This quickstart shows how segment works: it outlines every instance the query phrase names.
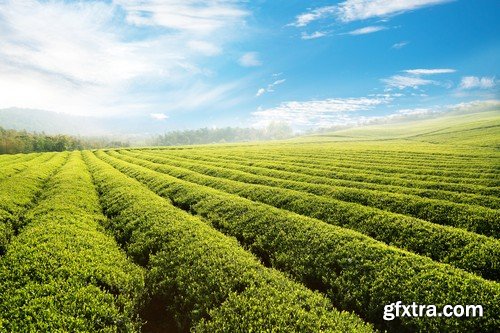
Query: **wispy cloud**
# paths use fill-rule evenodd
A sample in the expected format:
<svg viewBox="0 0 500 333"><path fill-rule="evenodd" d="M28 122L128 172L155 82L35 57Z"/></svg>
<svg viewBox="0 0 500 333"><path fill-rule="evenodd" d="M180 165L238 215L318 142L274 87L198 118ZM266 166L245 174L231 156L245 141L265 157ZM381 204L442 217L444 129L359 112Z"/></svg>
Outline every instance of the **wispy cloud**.
<svg viewBox="0 0 500 333"><path fill-rule="evenodd" d="M192 40L187 43L187 44L189 48L202 54L208 56L215 56L221 54L222 52L221 48L214 44L206 41L198 40Z"/></svg>
<svg viewBox="0 0 500 333"><path fill-rule="evenodd" d="M428 85L437 83L435 81L413 76L395 75L381 80L387 87L392 88L397 88L401 90L408 88L418 89L421 86Z"/></svg>
<svg viewBox="0 0 500 333"><path fill-rule="evenodd" d="M407 41L402 41L397 43L396 43L392 45L392 48L395 49L400 49L404 47L410 43Z"/></svg>
<svg viewBox="0 0 500 333"><path fill-rule="evenodd" d="M386 84L386 88L396 88L402 90L408 88L418 89L419 87L427 85L439 85L443 86L447 88L451 88L451 82L441 82L424 78L421 76L425 76L441 74L447 74L456 72L456 70L448 68L428 69L423 69L413 69L403 70L402 72L408 75L394 75L388 78L385 78L380 81Z"/></svg>
<svg viewBox="0 0 500 333"><path fill-rule="evenodd" d="M422 75L427 75L444 74L453 73L457 71L455 69L451 69L447 68L449 69L414 69L404 70L405 73L419 76Z"/></svg>
<svg viewBox="0 0 500 333"><path fill-rule="evenodd" d="M382 116L369 116L345 115L337 119L329 125L319 127L320 132L330 131L333 129L354 127L371 125L390 124L395 122L408 121L424 118L428 118L440 114L445 114L449 112L454 112L469 113L496 110L500 105L500 101L494 99L490 100L477 100L470 102L446 105L436 105L431 107L402 109L390 114Z"/></svg>
<svg viewBox="0 0 500 333"><path fill-rule="evenodd" d="M428 108L414 108L412 109L402 109L398 110L397 114L404 115L412 115L414 116L427 115L432 113L436 111Z"/></svg>
<svg viewBox="0 0 500 333"><path fill-rule="evenodd" d="M152 119L158 120L160 121L165 120L169 118L169 116L163 113L151 113L150 116Z"/></svg>
<svg viewBox="0 0 500 333"><path fill-rule="evenodd" d="M478 100L467 102L458 103L458 104L447 105L446 108L452 111L465 112L470 111L468 112L475 111L489 111L497 109L500 107L500 100L496 99L485 99L483 100Z"/></svg>
<svg viewBox="0 0 500 333"><path fill-rule="evenodd" d="M156 1L82 1L74 2L62 1L6 0L0 2L0 90L9 92L0 94L0 107L18 106L79 114L109 115L140 112L147 117L152 112L168 109L168 104L154 104L155 94L150 92L148 85L170 92L193 81L196 77L204 77L208 71L200 66L200 57L221 55L225 43L233 38L248 13L238 8L237 3L231 0L205 1L178 0Z"/></svg>
<svg viewBox="0 0 500 333"><path fill-rule="evenodd" d="M326 7L321 7L299 15L296 18L295 22L291 23L290 25L298 27L303 27L314 21L327 17L335 15L337 9L336 6L324 6Z"/></svg>
<svg viewBox="0 0 500 333"><path fill-rule="evenodd" d="M345 33L347 34L352 35L361 35L368 34L384 30L388 29L386 28L388 27L380 26L369 26L361 28Z"/></svg>
<svg viewBox="0 0 500 333"><path fill-rule="evenodd" d="M268 91L269 89L270 88L271 88L277 85L279 85L285 82L287 80L285 79L280 79L273 82L273 83L268 86Z"/></svg>
<svg viewBox="0 0 500 333"><path fill-rule="evenodd" d="M274 92L275 85L276 86L282 84L287 81L285 80L287 79L279 79L268 85L267 88L262 88L258 89L257 94L256 92L256 97L258 97L266 93L267 92Z"/></svg>
<svg viewBox="0 0 500 333"><path fill-rule="evenodd" d="M262 65L262 63L257 52L249 52L242 55L239 59L239 64L244 67L257 67Z"/></svg>
<svg viewBox="0 0 500 333"><path fill-rule="evenodd" d="M399 0L348 0L339 4L337 10L337 16L341 21L348 22L367 19L377 17L384 17L398 15L410 11L426 7L440 4L450 2L450 0L407 0L403 1Z"/></svg>
<svg viewBox="0 0 500 333"><path fill-rule="evenodd" d="M321 31L316 31L314 32L309 34L305 32L304 31L301 35L301 39L306 40L308 40L320 38L326 36L327 36L327 32Z"/></svg>
<svg viewBox="0 0 500 333"><path fill-rule="evenodd" d="M407 116L422 116L450 112L477 112L494 110L500 106L500 101L493 99L485 100L476 100L468 102L464 102L455 104L441 105L436 105L432 107L422 108L418 108L400 109L394 114L389 115L388 118L402 118L401 116L407 118Z"/></svg>
<svg viewBox="0 0 500 333"><path fill-rule="evenodd" d="M161 99L162 103L168 104L170 110L195 110L215 104L221 106L229 106L239 99L237 92L241 90L245 83L245 79L238 80L217 85L208 84L201 81L192 82L184 87L169 92Z"/></svg>
<svg viewBox="0 0 500 333"><path fill-rule="evenodd" d="M493 77L482 77L470 76L466 76L461 79L460 88L463 89L490 89L495 87L496 85L495 78Z"/></svg>
<svg viewBox="0 0 500 333"><path fill-rule="evenodd" d="M308 25L315 21L331 17L341 22L350 22L375 18L394 16L410 11L426 7L446 3L454 0L407 0L403 1L399 0L348 0L335 5L315 8L296 16L295 21L289 25L299 27L303 27Z"/></svg>
<svg viewBox="0 0 500 333"><path fill-rule="evenodd" d="M228 25L228 23L236 23L244 17L248 15L248 12L236 6L234 1L228 0L224 1L210 0L206 1L192 0L114 0L114 3L119 5L125 9L126 13L126 18L129 23L139 26L160 26L181 31L187 31L202 35L212 34L211 33Z"/></svg>
<svg viewBox="0 0 500 333"><path fill-rule="evenodd" d="M256 97L258 97L262 95L266 92L266 89L262 88L259 88L256 94Z"/></svg>
<svg viewBox="0 0 500 333"><path fill-rule="evenodd" d="M364 97L360 98L339 98L320 100L307 101L303 102L299 101L282 102L278 107L254 111L252 114L256 121L256 126L264 126L273 122L285 122L295 127L309 127L330 126L338 122L344 120L349 117L345 114L350 112L370 110L376 106L390 102L392 98L369 98Z"/></svg>

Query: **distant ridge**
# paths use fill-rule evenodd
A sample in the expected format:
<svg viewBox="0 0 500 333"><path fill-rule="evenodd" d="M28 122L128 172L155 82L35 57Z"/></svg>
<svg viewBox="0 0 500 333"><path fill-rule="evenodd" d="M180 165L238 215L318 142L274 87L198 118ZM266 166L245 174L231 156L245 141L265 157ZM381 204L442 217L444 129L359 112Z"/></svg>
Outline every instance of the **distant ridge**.
<svg viewBox="0 0 500 333"><path fill-rule="evenodd" d="M141 117L137 116L129 117L110 117L104 118L88 116L79 116L42 110L17 108L8 108L6 109L0 109L0 126L6 129L25 130L32 132L43 132L47 134L60 134L88 136L96 136L117 135L138 136L163 133L171 129L171 124L155 120L145 116Z"/></svg>
<svg viewBox="0 0 500 333"><path fill-rule="evenodd" d="M99 119L91 117L74 116L66 114L33 109L9 108L0 110L0 126L7 129L24 130L31 132L44 132L48 134L92 135L98 135L105 134L105 130L100 123Z"/></svg>
<svg viewBox="0 0 500 333"><path fill-rule="evenodd" d="M456 111L439 114L426 119L412 119L384 124L368 125L304 136L295 140L306 141L368 141L395 140L416 141L440 144L450 144L467 146L486 147L500 149L500 107L493 110L487 111L470 110L470 112Z"/></svg>

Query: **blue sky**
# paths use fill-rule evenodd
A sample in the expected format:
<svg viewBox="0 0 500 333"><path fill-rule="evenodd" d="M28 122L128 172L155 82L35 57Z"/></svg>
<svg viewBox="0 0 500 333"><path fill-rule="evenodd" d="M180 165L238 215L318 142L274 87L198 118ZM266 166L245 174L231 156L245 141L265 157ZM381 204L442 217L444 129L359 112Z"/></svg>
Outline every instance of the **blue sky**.
<svg viewBox="0 0 500 333"><path fill-rule="evenodd" d="M478 101L498 103L500 58L500 2L493 0L409 0L405 1L387 0L306 1L168 0L64 1L0 0L0 108L15 107L32 108L90 116L144 118L164 123L167 129L221 126L264 126L274 121L286 122L298 129L368 122L375 118L419 115Z"/></svg>

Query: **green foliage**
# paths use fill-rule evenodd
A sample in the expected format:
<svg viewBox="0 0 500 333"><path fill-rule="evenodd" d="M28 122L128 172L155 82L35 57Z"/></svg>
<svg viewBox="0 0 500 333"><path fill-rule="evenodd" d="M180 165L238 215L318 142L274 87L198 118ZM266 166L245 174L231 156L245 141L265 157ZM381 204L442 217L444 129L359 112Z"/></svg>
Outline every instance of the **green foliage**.
<svg viewBox="0 0 500 333"><path fill-rule="evenodd" d="M338 308L355 311L365 319L381 327L395 331L476 331L493 332L500 324L500 285L447 265L436 263L428 258L412 254L383 244L356 232L324 223L318 220L291 213L191 183L116 159L99 151L98 156L123 172L147 184L152 190L173 201L176 205L199 215L210 222L212 226L237 239L266 263L279 270L284 271L311 288L317 289L328 295ZM401 318L392 322L382 321L383 305L400 300L405 304L434 304L441 306L448 304L482 304L486 310L483 318L470 318L465 321L459 318Z"/></svg>
<svg viewBox="0 0 500 333"><path fill-rule="evenodd" d="M312 332L325 332L330 331L342 333L352 331L361 332L366 330L366 326L359 322L355 316L351 315L351 321L345 320L347 313L341 317L335 318L328 314L332 309L325 299L316 293L312 298L309 293L290 282L286 282L281 279L276 279L274 275L269 275L269 284L258 286L250 286L241 293L232 293L223 305L209 313L211 319L202 321L196 328L197 332ZM302 300L307 297L310 300L307 304ZM311 311L312 308L319 309L319 311Z"/></svg>
<svg viewBox="0 0 500 333"><path fill-rule="evenodd" d="M475 205L458 204L447 200L443 200L424 198L413 195L394 193L354 188L343 186L335 186L323 184L315 184L307 183L307 178L298 173L293 180L288 180L285 173L280 171L261 168L257 171L252 167L241 167L241 164L229 163L219 159L206 161L206 157L198 162L202 166L195 166L193 159L179 158L169 156L168 160L164 158L156 161L163 162L167 161L171 164L182 166L189 165L190 168L201 168L204 172L212 166L221 166L216 169L212 169L211 175L238 180L243 180L250 183L269 185L302 191L333 198L344 201L353 202L419 218L438 224L476 228L480 228L484 225L495 224L500 218L498 211ZM121 151L136 157L141 157L153 161L151 158L159 158L158 154L152 155L142 152L134 154Z"/></svg>
<svg viewBox="0 0 500 333"><path fill-rule="evenodd" d="M179 328L184 330L197 326L198 330L211 331L214 327L227 332L233 332L232 328L257 332L265 331L288 332L295 329L305 332L317 332L318 328L326 332L366 332L372 329L354 315L337 311L325 297L289 280L281 273L265 268L249 253L243 250L234 239L225 236L200 220L182 211L156 195L139 183L125 176L86 151L84 155L89 165L101 194L101 199L107 215L112 219L108 227L134 260L148 267L146 286L150 299L165 305L165 311L175 318ZM234 313L224 326L219 326L224 321L225 313ZM254 305L265 300L266 311ZM282 319L285 312L291 315Z"/></svg>
<svg viewBox="0 0 500 333"><path fill-rule="evenodd" d="M252 141L273 140L285 139L293 136L292 130L287 124L274 123L263 129L247 128L236 128L230 127L209 129L205 128L193 130L175 131L170 132L154 137L151 141L152 146L194 145L215 143L236 142Z"/></svg>
<svg viewBox="0 0 500 333"><path fill-rule="evenodd" d="M26 153L31 152L40 152L74 150L82 149L83 145L79 140L67 135L54 135L50 136L45 134L31 133L24 131L10 130L4 129L0 127L0 154Z"/></svg>
<svg viewBox="0 0 500 333"><path fill-rule="evenodd" d="M51 153L46 155L48 158L41 166L36 159L26 162L25 169L0 181L0 255L4 253L9 241L15 230L24 218L24 214L29 208L33 206L46 181L67 159L66 153L56 155Z"/></svg>
<svg viewBox="0 0 500 333"><path fill-rule="evenodd" d="M436 127L433 133L421 133L422 128L401 127L398 135L381 128L361 132L353 130L354 136L323 135L277 143L249 144L90 152L78 153L0 155L0 332L121 332L174 330L200 332L369 332L376 328L393 332L496 332L500 326L500 216L497 113L489 118L475 121L471 115L464 115L471 123L449 118L449 128ZM405 318L383 321L384 306L397 301L422 304L483 305L485 316L481 318ZM80 147L70 145L74 139L0 130L0 148L14 151L76 149L104 146L106 141L80 141ZM172 133L161 138L168 144L232 141L227 136L243 140L259 131L206 130ZM258 139L281 133L279 126L260 133ZM388 135L384 141L366 141L382 135Z"/></svg>
<svg viewBox="0 0 500 333"><path fill-rule="evenodd" d="M444 227L402 215L390 213L356 204L325 198L277 187L247 184L239 181L257 182L274 186L273 179L264 178L259 182L260 177L215 167L150 156L142 153L121 155L114 153L109 154L121 158L129 162L140 165L195 183L205 185L253 200L322 220L326 222L359 231L376 239L455 266L494 280L500 280L500 241L495 239L454 228ZM482 218L483 223L495 224L500 218L493 210L489 219L478 213L479 217L473 216L477 222ZM212 176L206 176L189 170L195 170ZM227 177L238 181L227 180L222 177ZM129 156L143 157L143 159L128 157ZM470 209L471 216L475 209ZM157 164L160 162L168 165ZM184 167L179 168L171 165Z"/></svg>
<svg viewBox="0 0 500 333"><path fill-rule="evenodd" d="M11 154L37 152L57 152L112 147L128 147L128 143L117 141L113 141L103 138L83 138L60 134L54 135L48 135L44 133L40 133L14 130L0 127L0 154Z"/></svg>
<svg viewBox="0 0 500 333"><path fill-rule="evenodd" d="M481 185L457 183L448 183L444 181L435 182L431 181L414 179L410 180L389 176L383 176L367 173L362 171L360 172L344 171L340 172L300 166L287 163L281 163L278 161L275 160L271 161L252 161L250 165L307 175L319 177L326 179L338 179L362 183L372 183L380 185L386 185L404 187L410 187L422 189L441 190L455 192L461 192L484 195L499 196L500 192L498 188Z"/></svg>
<svg viewBox="0 0 500 333"><path fill-rule="evenodd" d="M0 320L3 326L0 331L5 332L129 332L138 330L139 324L136 314L137 302L142 291L144 282L142 271L128 261L113 239L103 233L99 224L105 218L101 215L97 195L79 153L73 153L66 164L48 181L47 188L38 204L28 213L22 223L24 227L19 235L13 238L6 254L0 261Z"/></svg>
<svg viewBox="0 0 500 333"><path fill-rule="evenodd" d="M37 153L27 154L18 153L20 154L8 154L0 155L0 165L2 168L9 165L22 162L25 162L34 158L39 155L41 155Z"/></svg>
<svg viewBox="0 0 500 333"><path fill-rule="evenodd" d="M308 184L325 188L334 187L337 191L350 189L359 193L369 193L376 190L378 195L383 195L387 193L395 193L399 196L406 194L412 197L406 197L411 202L414 196L447 201L451 203L461 203L482 206L496 209L500 208L500 201L498 197L488 196L471 193L455 192L436 189L428 189L349 180L320 176L309 175L299 171L291 172L286 163L280 163L281 155L289 155L285 151L280 152L280 148L270 149L269 156L253 151L248 148L244 150L240 149L219 151L216 155L212 149L201 149L186 151L169 151L169 158L176 159L176 157L187 158L191 160L195 159L204 163L210 163L266 177L303 182ZM332 150L329 156L321 154L322 151L332 147L319 146L297 149L292 153L299 154L305 158L312 161L308 168L317 168L320 164L315 161L321 160L330 165L336 165L345 159L346 152L342 150ZM362 155L347 161L354 166L361 162L361 166L368 160L376 165L399 165L403 161L407 161L411 158L406 155L392 159L387 152ZM474 168L470 170L476 178L484 177L491 183L498 182L494 167L488 167L488 159L475 158ZM433 166L430 161L426 161L426 168L431 167L435 170L448 169L451 162L446 165L440 165ZM355 169L351 171L348 168L346 171L354 173L359 172ZM399 172L393 172L391 176L397 176ZM464 164L460 164L460 168L465 168ZM282 146L281 150L284 150L286 146ZM148 150L143 152L148 155ZM410 167L415 168L414 163Z"/></svg>
<svg viewBox="0 0 500 333"><path fill-rule="evenodd" d="M43 163L49 160L53 156L50 154L40 154L28 154L24 156L29 157L29 159L16 159L9 163L5 165L1 165L0 174L0 181L5 178L10 177L26 169L31 165L40 164L38 163Z"/></svg>

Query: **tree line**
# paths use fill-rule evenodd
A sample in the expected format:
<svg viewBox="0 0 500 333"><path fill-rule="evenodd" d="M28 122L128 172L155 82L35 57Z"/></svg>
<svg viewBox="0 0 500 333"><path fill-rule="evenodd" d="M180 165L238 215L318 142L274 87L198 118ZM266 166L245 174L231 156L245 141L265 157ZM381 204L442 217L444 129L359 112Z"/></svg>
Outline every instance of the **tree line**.
<svg viewBox="0 0 500 333"><path fill-rule="evenodd" d="M281 123L272 123L264 128L240 128L236 127L214 128L204 128L193 130L173 131L160 135L154 137L150 140L149 145L154 146L164 146L187 145L233 142L257 141L266 140L276 140L289 138L293 136L293 131L289 125Z"/></svg>
<svg viewBox="0 0 500 333"><path fill-rule="evenodd" d="M168 132L160 135L154 136L145 142L135 142L136 147L146 144L150 146L164 146L187 145L233 142L244 142L268 140L276 140L289 138L293 136L293 131L288 125L280 123L273 123L264 128L240 128L236 127L214 128L204 128L193 130L180 130ZM116 140L104 137L98 138L91 138L77 137L63 134L49 135L44 133L30 132L23 130L4 129L0 126L0 154L14 154L18 153L66 151L90 149L111 148L128 147L132 144L128 141Z"/></svg>
<svg viewBox="0 0 500 333"><path fill-rule="evenodd" d="M11 154L37 152L47 152L73 150L93 149L113 147L120 147L129 146L129 142L111 141L102 138L97 138L91 139L75 137L61 134L55 135L48 135L44 133L28 132L24 130L20 131L11 129L5 129L0 126L0 154Z"/></svg>

